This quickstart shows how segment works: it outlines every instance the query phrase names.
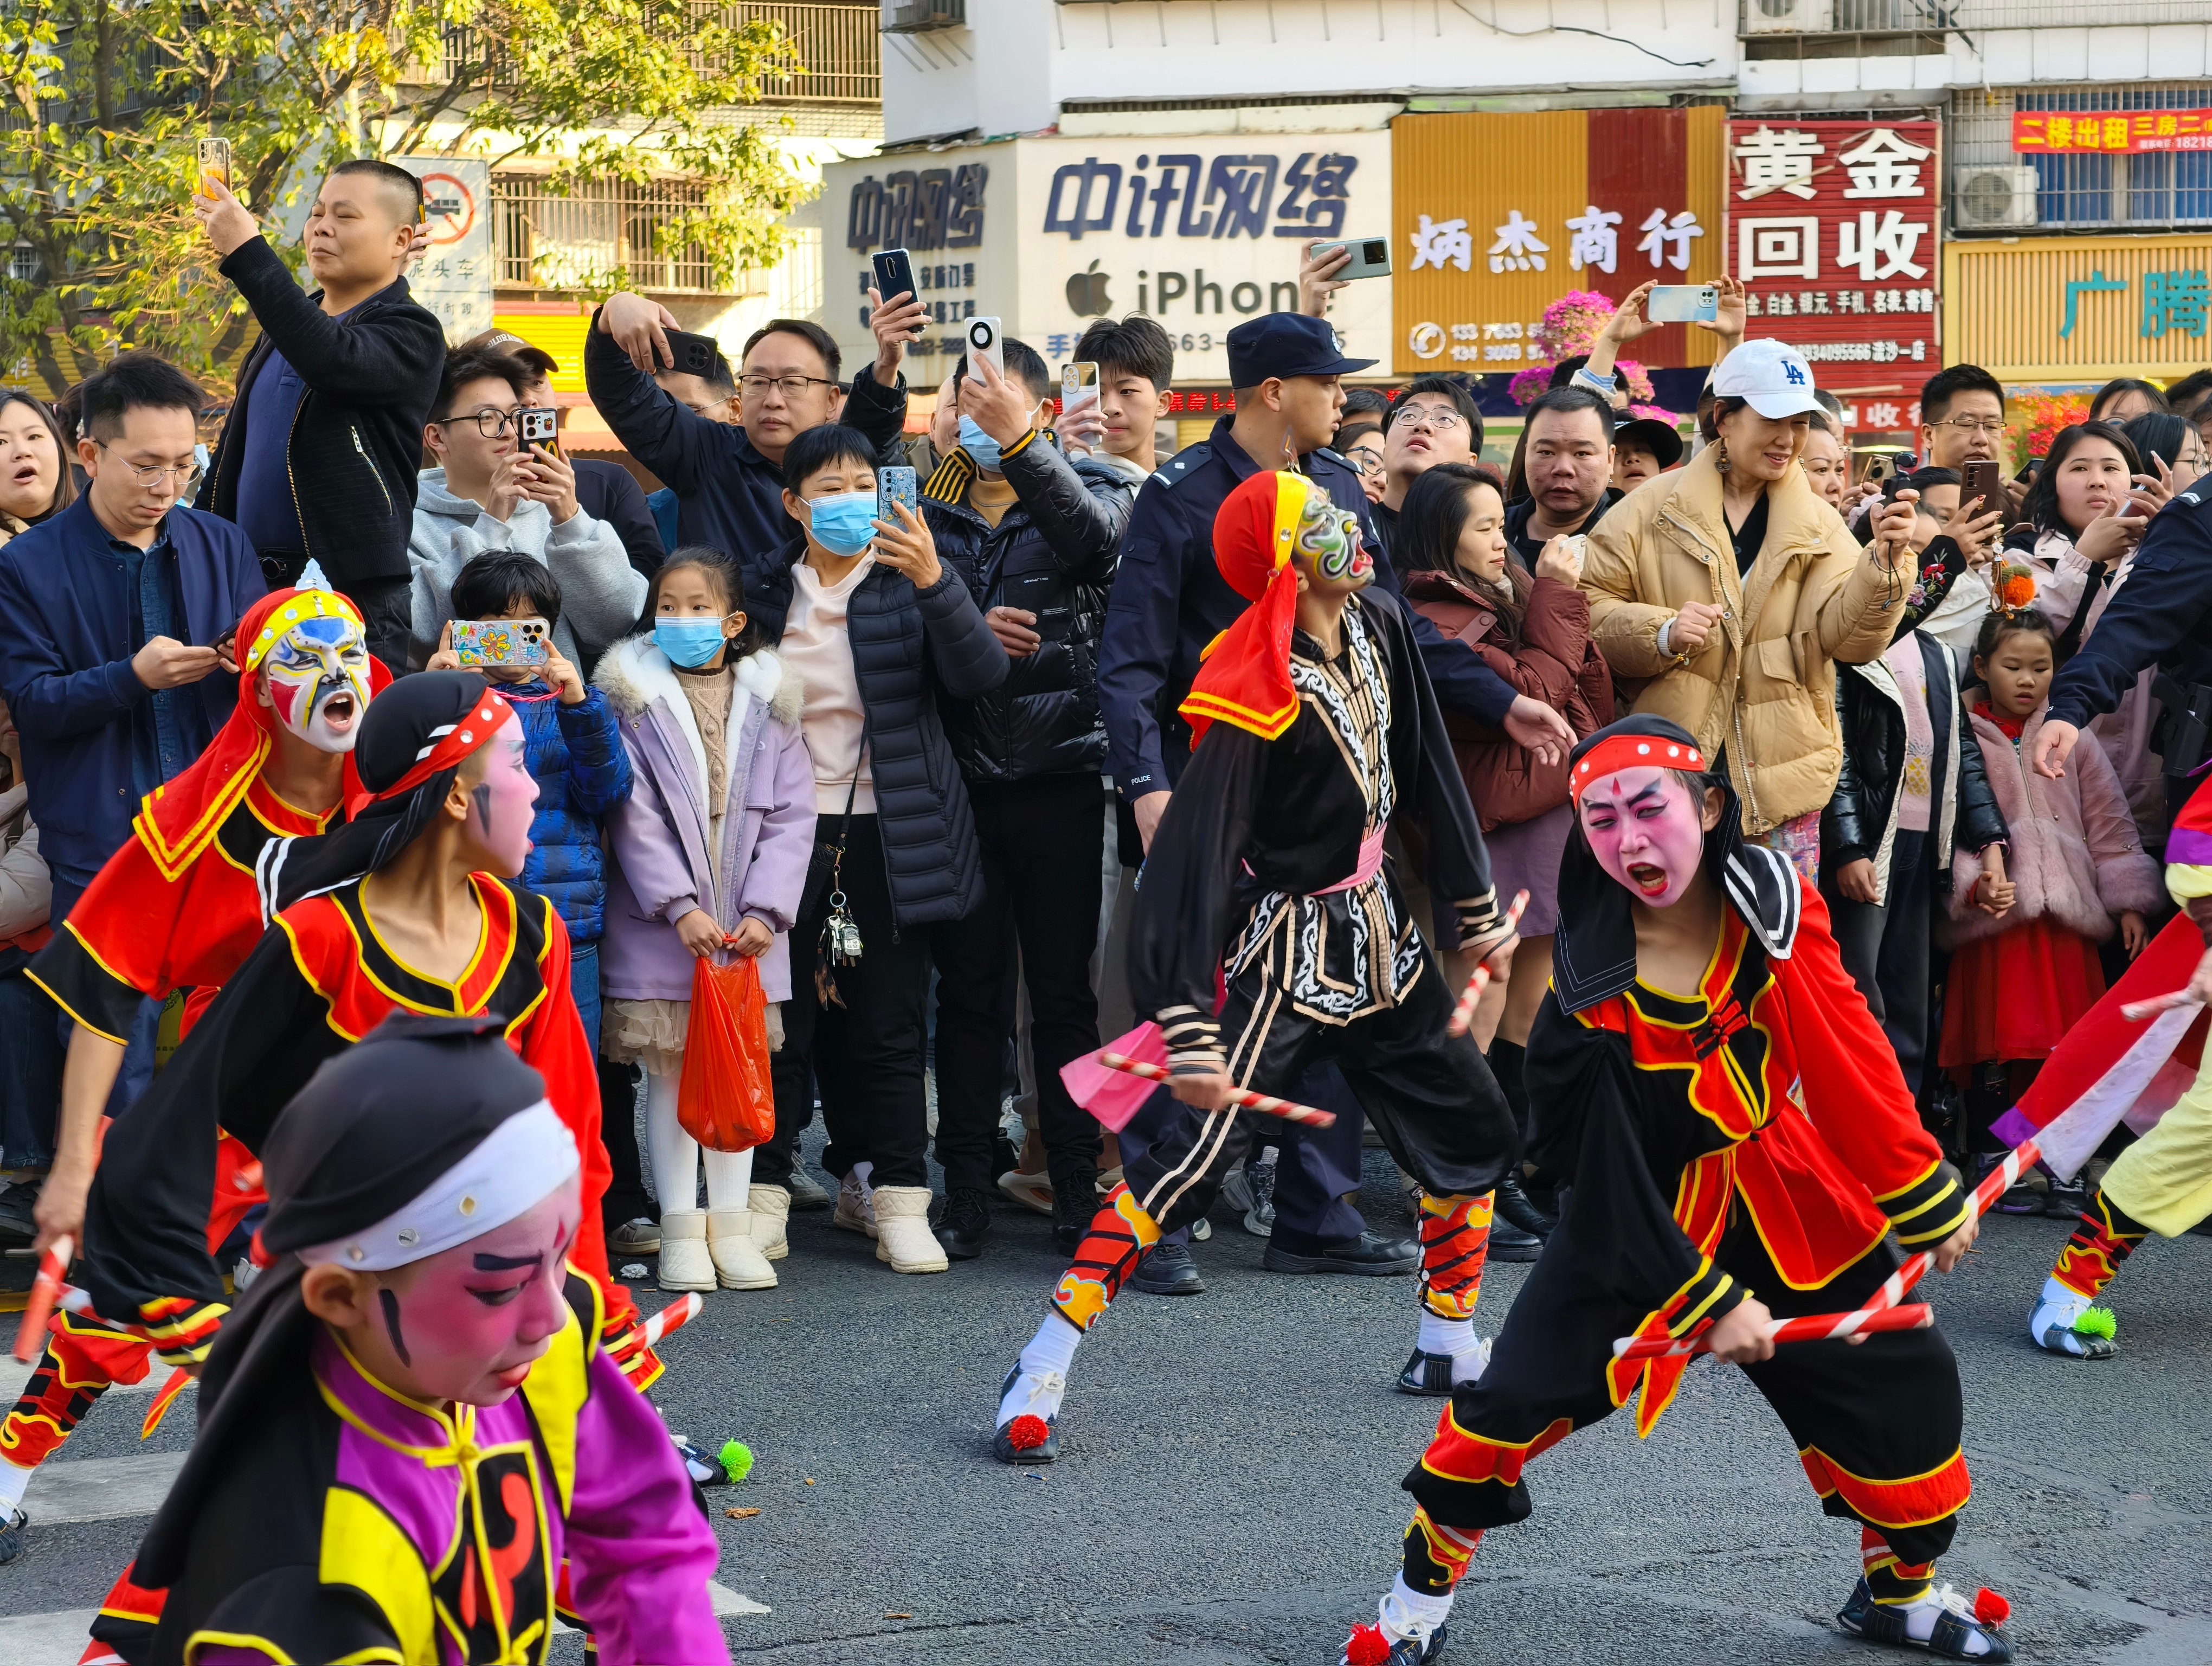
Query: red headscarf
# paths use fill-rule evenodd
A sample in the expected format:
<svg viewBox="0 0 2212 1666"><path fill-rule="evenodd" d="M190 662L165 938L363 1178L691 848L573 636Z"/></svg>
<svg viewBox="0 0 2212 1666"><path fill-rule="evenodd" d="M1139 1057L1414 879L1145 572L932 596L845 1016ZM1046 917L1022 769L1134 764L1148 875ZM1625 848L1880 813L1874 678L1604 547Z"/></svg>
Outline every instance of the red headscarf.
<svg viewBox="0 0 2212 1666"><path fill-rule="evenodd" d="M257 777L273 742L276 717L255 696L254 678L270 648L301 617L342 616L364 627L363 617L349 599L330 590L285 588L270 593L247 609L237 625L233 652L240 668L239 696L233 714L201 756L178 775L145 797L133 829L165 879L173 881L204 850ZM388 685L392 677L381 662L371 659L371 695ZM345 791L348 800L361 791L350 755L345 763Z"/></svg>
<svg viewBox="0 0 2212 1666"><path fill-rule="evenodd" d="M1241 483L1224 501L1214 522L1215 559L1224 581L1255 605L1206 649L1202 666L1178 711L1192 723L1195 747L1214 720L1224 721L1271 741L1285 732L1296 717L1299 701L1289 675L1291 634L1295 624L1297 584L1291 557L1304 509L1320 488L1299 473L1258 472Z"/></svg>

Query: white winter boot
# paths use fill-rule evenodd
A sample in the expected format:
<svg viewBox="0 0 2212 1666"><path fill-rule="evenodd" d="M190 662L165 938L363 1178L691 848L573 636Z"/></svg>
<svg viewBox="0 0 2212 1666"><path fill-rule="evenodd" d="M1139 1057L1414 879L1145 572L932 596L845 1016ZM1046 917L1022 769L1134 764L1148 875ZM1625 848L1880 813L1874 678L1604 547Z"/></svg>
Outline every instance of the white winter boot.
<svg viewBox="0 0 2212 1666"><path fill-rule="evenodd" d="M749 1189L751 1239L767 1262L775 1262L787 1257L789 1251L787 1232L788 1217L793 1201L791 1192L781 1186L755 1184Z"/></svg>
<svg viewBox="0 0 2212 1666"><path fill-rule="evenodd" d="M662 1243L659 1258L658 1286L670 1292L712 1292L718 1286L715 1266L708 1246L708 1212L697 1209L664 1209L661 1225Z"/></svg>
<svg viewBox="0 0 2212 1666"><path fill-rule="evenodd" d="M745 1210L710 1209L707 1213L707 1243L721 1288L750 1290L774 1288L778 1283L777 1274L754 1241L750 1213Z"/></svg>
<svg viewBox="0 0 2212 1666"><path fill-rule="evenodd" d="M950 1261L930 1228L927 1215L933 1195L927 1187L878 1187L873 1189L874 1211L878 1227L877 1259L888 1262L895 1272L904 1274L942 1273L948 1269Z"/></svg>

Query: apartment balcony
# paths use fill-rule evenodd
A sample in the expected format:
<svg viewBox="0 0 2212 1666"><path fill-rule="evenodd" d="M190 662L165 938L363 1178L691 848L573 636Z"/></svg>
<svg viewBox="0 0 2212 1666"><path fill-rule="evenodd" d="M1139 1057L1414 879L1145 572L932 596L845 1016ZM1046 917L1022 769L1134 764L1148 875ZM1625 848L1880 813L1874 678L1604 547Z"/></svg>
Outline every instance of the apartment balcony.
<svg viewBox="0 0 2212 1666"><path fill-rule="evenodd" d="M2073 0L1739 0L1739 35L1747 42L1766 45L1793 39L1819 52L1820 44L1853 42L1863 37L1974 34L2000 30L2206 23L2212 21L2212 3L2205 0L2102 0L2087 9Z"/></svg>

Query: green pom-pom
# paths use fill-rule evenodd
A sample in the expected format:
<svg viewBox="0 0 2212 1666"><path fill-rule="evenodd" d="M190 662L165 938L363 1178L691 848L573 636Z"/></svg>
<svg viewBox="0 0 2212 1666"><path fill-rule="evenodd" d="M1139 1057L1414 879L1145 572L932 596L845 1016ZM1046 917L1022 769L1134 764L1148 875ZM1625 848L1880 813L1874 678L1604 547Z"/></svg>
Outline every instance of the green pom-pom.
<svg viewBox="0 0 2212 1666"><path fill-rule="evenodd" d="M732 1439L725 1443L717 1454L718 1460L731 1483L737 1484L745 1481L754 1464L754 1456L750 1448L739 1441Z"/></svg>
<svg viewBox="0 0 2212 1666"><path fill-rule="evenodd" d="M2092 1306L2086 1309L2075 1321L2072 1329L2075 1334L2100 1337L2109 1341L2116 1337L2117 1320L2114 1311L2106 1307Z"/></svg>

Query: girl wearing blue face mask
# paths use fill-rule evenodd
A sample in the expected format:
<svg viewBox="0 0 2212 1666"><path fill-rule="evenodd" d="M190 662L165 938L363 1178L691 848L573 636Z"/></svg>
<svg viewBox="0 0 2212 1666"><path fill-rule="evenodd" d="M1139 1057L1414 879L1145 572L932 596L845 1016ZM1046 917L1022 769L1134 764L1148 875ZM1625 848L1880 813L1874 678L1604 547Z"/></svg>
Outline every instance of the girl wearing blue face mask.
<svg viewBox="0 0 2212 1666"><path fill-rule="evenodd" d="M798 913L814 841L813 768L799 725L804 690L796 673L749 632L740 573L718 550L681 549L657 573L647 603L648 630L610 651L594 679L613 706L632 764L633 795L607 822L613 854L603 954L603 1055L613 1063L642 1062L647 1073L647 1146L662 1212L659 1284L670 1291L774 1288L790 1200L783 1187L752 1185L753 1152L704 1151L708 1208L696 1207L701 1149L676 1114L696 959L756 958L769 1008L770 1043L781 1041L781 1004L792 995L787 933Z"/></svg>

